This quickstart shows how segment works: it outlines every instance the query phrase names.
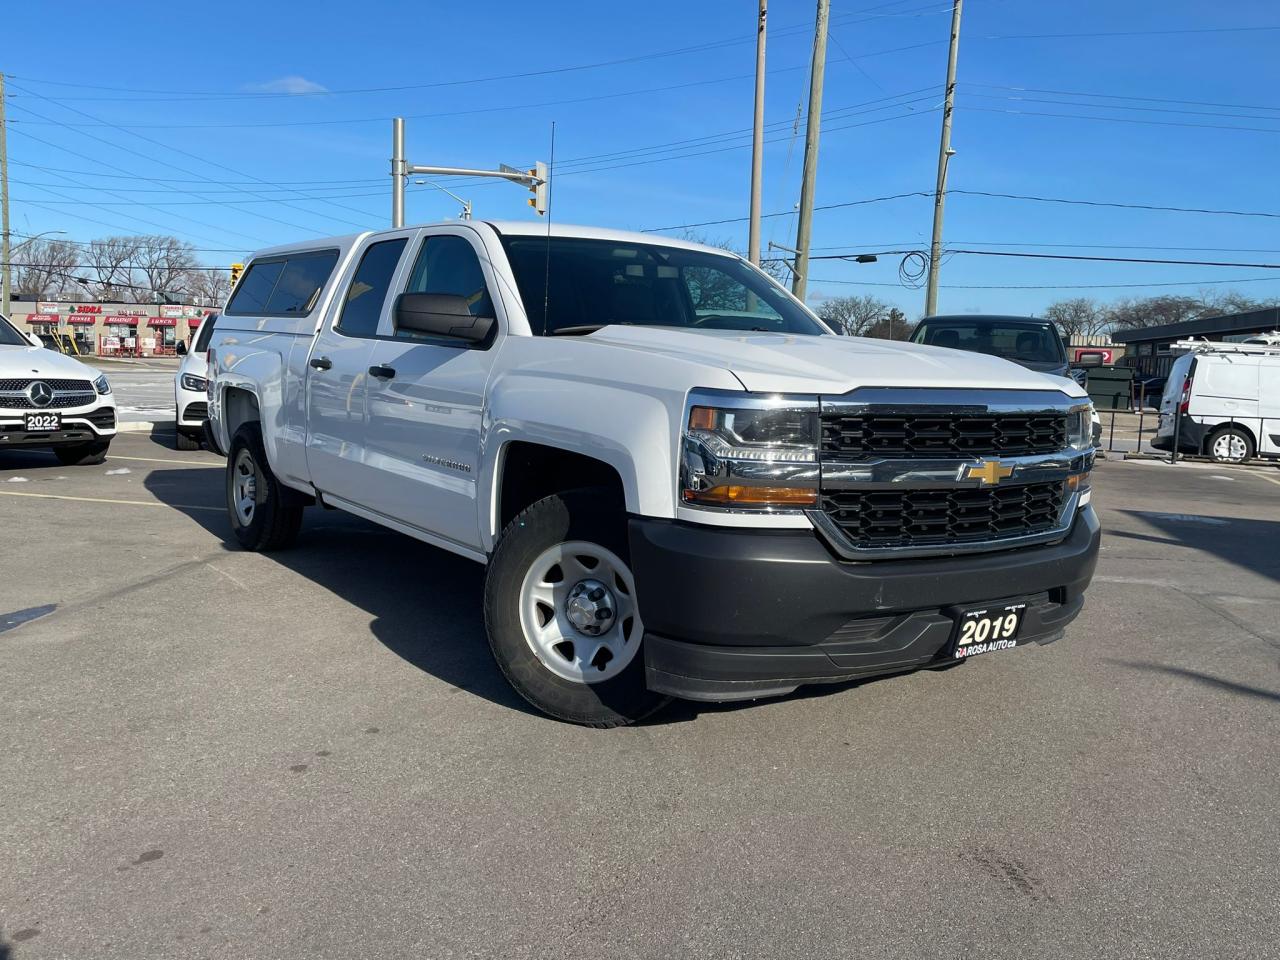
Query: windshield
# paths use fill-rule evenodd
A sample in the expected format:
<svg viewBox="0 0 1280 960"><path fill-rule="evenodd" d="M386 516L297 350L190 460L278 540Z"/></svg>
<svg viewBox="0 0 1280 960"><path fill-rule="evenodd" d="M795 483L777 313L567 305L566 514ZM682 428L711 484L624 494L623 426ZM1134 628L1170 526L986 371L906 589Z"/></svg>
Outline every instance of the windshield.
<svg viewBox="0 0 1280 960"><path fill-rule="evenodd" d="M561 237L504 236L503 240L533 333L586 332L607 324L676 327L710 330L762 331L809 335L825 334L829 331L764 276L738 258L658 245Z"/></svg>
<svg viewBox="0 0 1280 960"><path fill-rule="evenodd" d="M913 342L986 354L1024 363L1060 363L1065 360L1061 342L1053 326L1049 324L1012 323L975 318L967 319L924 320L912 336Z"/></svg>
<svg viewBox="0 0 1280 960"><path fill-rule="evenodd" d="M3 315L0 315L0 345L29 347L32 344L14 327L10 323Z"/></svg>

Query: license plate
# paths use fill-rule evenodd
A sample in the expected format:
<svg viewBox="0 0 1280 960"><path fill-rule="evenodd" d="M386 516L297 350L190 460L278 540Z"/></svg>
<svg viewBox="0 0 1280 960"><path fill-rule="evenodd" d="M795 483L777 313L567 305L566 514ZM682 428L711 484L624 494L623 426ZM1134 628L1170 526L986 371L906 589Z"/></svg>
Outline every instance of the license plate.
<svg viewBox="0 0 1280 960"><path fill-rule="evenodd" d="M960 618L954 650L954 658L961 659L977 655L1015 647L1026 606L1023 602L1008 604L995 604L984 608L967 611Z"/></svg>
<svg viewBox="0 0 1280 960"><path fill-rule="evenodd" d="M24 417L24 429L29 432L53 432L61 429L61 413L26 413Z"/></svg>

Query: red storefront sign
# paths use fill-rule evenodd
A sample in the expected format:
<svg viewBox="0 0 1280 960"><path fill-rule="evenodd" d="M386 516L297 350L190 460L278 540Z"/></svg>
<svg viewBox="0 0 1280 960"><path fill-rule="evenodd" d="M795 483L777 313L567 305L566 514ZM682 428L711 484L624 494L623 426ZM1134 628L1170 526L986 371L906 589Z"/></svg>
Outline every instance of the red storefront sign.
<svg viewBox="0 0 1280 960"><path fill-rule="evenodd" d="M97 317L90 315L76 315L72 314L67 319L67 323L73 325L87 325L91 326L95 324Z"/></svg>
<svg viewBox="0 0 1280 960"><path fill-rule="evenodd" d="M109 325L113 324L118 325L124 325L137 326L139 317L133 316L128 316L112 315L103 317L104 322Z"/></svg>
<svg viewBox="0 0 1280 960"><path fill-rule="evenodd" d="M189 328L195 329L201 324L202 320L201 318L192 318L188 320Z"/></svg>
<svg viewBox="0 0 1280 960"><path fill-rule="evenodd" d="M157 317L148 318L147 325L153 327L171 327L176 326L176 322L175 318Z"/></svg>
<svg viewBox="0 0 1280 960"><path fill-rule="evenodd" d="M28 314L25 321L29 324L57 324L57 317L43 316L36 314Z"/></svg>

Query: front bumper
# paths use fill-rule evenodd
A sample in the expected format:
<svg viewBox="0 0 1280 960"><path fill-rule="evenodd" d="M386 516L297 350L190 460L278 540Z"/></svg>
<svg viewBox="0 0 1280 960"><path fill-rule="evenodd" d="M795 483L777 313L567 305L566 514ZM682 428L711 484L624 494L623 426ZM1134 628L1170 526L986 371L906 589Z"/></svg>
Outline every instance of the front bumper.
<svg viewBox="0 0 1280 960"><path fill-rule="evenodd" d="M947 660L955 621L964 608L1004 599L1028 601L1019 643L1055 641L1079 612L1097 561L1101 529L1091 506L1080 510L1067 536L1057 543L971 556L854 563L838 561L813 531L745 530L639 518L630 520L631 558L638 596L648 599L644 606L646 675L650 689L692 700L737 700L784 694L806 683L831 682L916 669Z"/></svg>
<svg viewBox="0 0 1280 960"><path fill-rule="evenodd" d="M20 413L7 409L0 412L0 449L15 447L48 447L54 445L81 443L108 438L115 435L117 428L117 412L113 404L103 404L88 410L58 410L62 415L62 429L55 431L27 431Z"/></svg>

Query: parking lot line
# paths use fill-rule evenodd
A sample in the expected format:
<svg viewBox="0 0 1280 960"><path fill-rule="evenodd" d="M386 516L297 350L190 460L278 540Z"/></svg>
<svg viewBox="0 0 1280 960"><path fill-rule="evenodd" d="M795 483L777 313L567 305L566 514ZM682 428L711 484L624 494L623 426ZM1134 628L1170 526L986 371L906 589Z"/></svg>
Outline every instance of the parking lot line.
<svg viewBox="0 0 1280 960"><path fill-rule="evenodd" d="M121 505L157 506L185 510L196 510L222 512L225 508L196 505L172 504L159 501L139 501L49 494L0 491L0 496L20 497Z"/></svg>
<svg viewBox="0 0 1280 960"><path fill-rule="evenodd" d="M109 454L108 459L115 460L124 460L167 463L215 467L222 467L222 464L208 461L196 461L173 459L129 456Z"/></svg>
<svg viewBox="0 0 1280 960"><path fill-rule="evenodd" d="M1261 479L1265 480L1274 484L1280 485L1280 481L1273 477L1268 476L1264 474L1259 473L1254 475L1258 476Z"/></svg>

